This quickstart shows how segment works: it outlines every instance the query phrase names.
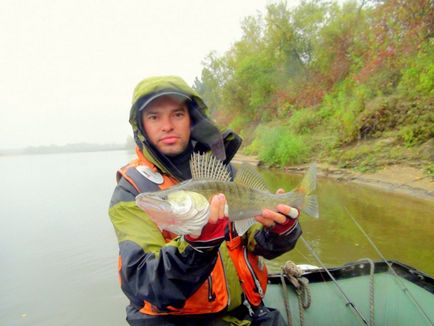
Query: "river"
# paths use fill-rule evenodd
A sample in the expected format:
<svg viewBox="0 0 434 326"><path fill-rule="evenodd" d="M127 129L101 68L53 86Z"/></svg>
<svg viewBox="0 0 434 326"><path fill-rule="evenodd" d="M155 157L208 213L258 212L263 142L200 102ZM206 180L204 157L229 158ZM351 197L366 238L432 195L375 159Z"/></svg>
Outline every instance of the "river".
<svg viewBox="0 0 434 326"><path fill-rule="evenodd" d="M118 251L116 238L107 213L108 205L115 183L115 171L132 157L132 153L124 151L80 153L0 157L2 176L0 215L0 257L1 261L0 278L0 325L125 325L124 307L128 303L118 286L116 268ZM320 179L318 190L321 217L317 220L306 216L301 217L305 238L309 241L326 265L332 266L365 257L380 260L367 241L351 221L344 207L356 218L387 258L399 260L432 275L434 271L433 249L434 245L434 203L400 195L386 193L357 185L342 184L326 179ZM283 262L289 259L302 263L318 265L300 241L293 251L276 261L268 262L270 270L276 271ZM261 172L272 189L283 187L289 190L302 178L273 171L265 170Z"/></svg>

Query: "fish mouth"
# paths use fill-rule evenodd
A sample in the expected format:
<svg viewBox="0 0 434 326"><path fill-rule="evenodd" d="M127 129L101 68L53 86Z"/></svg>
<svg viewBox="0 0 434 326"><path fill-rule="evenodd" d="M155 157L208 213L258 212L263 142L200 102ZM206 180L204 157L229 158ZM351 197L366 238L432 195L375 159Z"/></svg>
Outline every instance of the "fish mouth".
<svg viewBox="0 0 434 326"><path fill-rule="evenodd" d="M147 194L139 194L136 198L136 204L140 207L146 210L163 211L170 211L172 207L172 205L166 200L160 198L160 197Z"/></svg>

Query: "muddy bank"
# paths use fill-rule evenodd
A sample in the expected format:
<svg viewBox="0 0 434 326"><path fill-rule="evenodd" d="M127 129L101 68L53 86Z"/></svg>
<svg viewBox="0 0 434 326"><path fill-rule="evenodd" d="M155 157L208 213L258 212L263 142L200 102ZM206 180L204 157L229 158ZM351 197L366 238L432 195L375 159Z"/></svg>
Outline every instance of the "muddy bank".
<svg viewBox="0 0 434 326"><path fill-rule="evenodd" d="M374 173L362 173L347 169L343 169L327 164L317 163L319 177L327 177L332 178L340 182L352 182L381 189L387 191L401 193L423 199L434 201L434 182L433 178L425 174L423 170L408 166L402 165L390 165ZM256 166L260 165L260 161L256 157L241 155L237 154L232 162L239 163L245 162ZM284 167L283 170L289 173L303 173L309 165L300 165L298 166Z"/></svg>

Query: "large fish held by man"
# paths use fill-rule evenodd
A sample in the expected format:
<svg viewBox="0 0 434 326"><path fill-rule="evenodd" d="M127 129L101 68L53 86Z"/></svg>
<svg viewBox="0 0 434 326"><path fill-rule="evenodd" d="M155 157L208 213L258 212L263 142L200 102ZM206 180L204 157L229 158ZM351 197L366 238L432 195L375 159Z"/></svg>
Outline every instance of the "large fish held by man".
<svg viewBox="0 0 434 326"><path fill-rule="evenodd" d="M278 204L285 204L303 211L313 217L318 218L319 214L317 198L314 192L316 188L316 165L311 165L299 186L292 191L275 195L269 191L260 175L252 166L244 164L239 167L233 181L227 166L210 154L202 154L194 153L190 162L192 178L165 190L154 192L141 193L136 198L136 204L149 215L152 220L162 229L181 235L189 234L194 235L199 235L202 229L208 221L209 209L209 201L212 196L222 192L226 196L227 208L225 214L234 224L239 235L244 234L250 226L256 222L254 216L261 215L262 209L267 208L275 211Z"/></svg>

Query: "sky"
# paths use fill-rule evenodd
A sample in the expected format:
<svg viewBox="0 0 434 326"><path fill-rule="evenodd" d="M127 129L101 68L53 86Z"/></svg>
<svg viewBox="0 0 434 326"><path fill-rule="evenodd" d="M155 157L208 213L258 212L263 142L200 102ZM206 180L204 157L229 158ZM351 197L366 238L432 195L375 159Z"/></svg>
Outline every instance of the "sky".
<svg viewBox="0 0 434 326"><path fill-rule="evenodd" d="M54 144L59 145L82 142L93 143L124 143L131 132L128 117L133 89L140 80L153 75L179 75L192 85L196 76L200 76L203 59L212 51L222 54L242 36L241 23L244 17L264 12L267 4L277 2L272 0L161 0L157 1L139 0L116 1L112 0L0 0L0 149L5 149ZM295 6L298 0L287 1L290 6Z"/></svg>

